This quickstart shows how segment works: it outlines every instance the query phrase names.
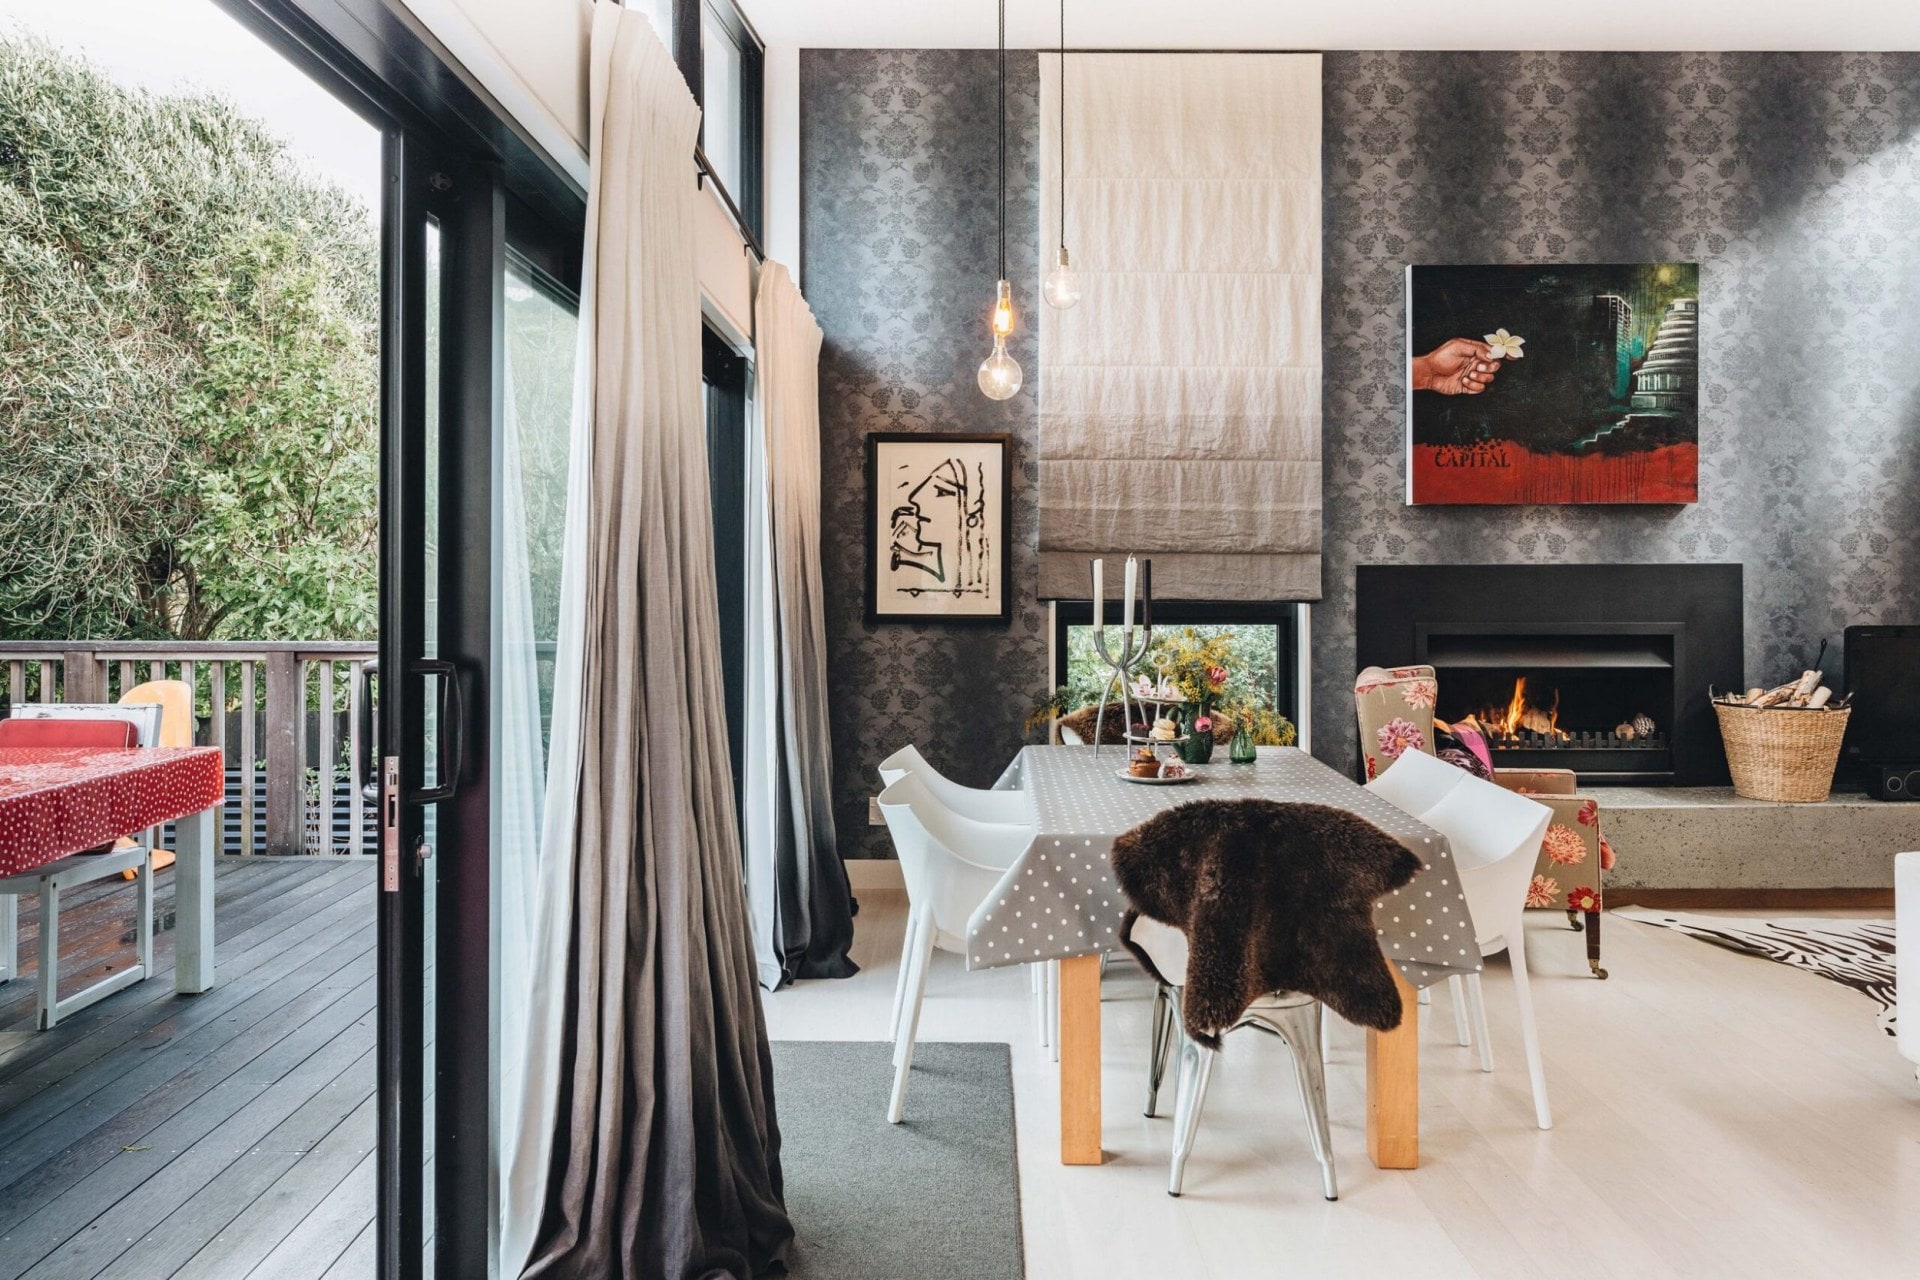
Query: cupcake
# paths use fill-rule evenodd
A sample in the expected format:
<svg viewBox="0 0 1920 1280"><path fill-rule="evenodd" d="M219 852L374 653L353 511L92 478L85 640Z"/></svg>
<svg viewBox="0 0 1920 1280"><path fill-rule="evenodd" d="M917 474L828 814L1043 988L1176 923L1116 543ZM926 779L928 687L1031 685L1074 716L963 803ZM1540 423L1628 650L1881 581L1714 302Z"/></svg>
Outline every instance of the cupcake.
<svg viewBox="0 0 1920 1280"><path fill-rule="evenodd" d="M1132 776L1150 778L1159 777L1161 765L1151 748L1141 747L1132 758L1129 765L1129 771Z"/></svg>

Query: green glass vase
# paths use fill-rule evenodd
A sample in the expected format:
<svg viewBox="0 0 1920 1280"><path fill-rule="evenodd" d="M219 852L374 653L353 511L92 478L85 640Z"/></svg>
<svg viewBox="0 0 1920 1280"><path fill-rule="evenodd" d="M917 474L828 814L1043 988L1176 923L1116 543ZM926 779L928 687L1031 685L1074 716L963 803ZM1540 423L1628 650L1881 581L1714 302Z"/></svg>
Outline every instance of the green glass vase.
<svg viewBox="0 0 1920 1280"><path fill-rule="evenodd" d="M1180 746L1180 754L1183 761L1191 765L1203 765L1211 760L1215 743L1211 729L1201 731L1194 727L1196 720L1208 715L1207 709L1203 706L1197 713L1188 715L1184 728L1187 736Z"/></svg>
<svg viewBox="0 0 1920 1280"><path fill-rule="evenodd" d="M1234 764L1251 764L1257 761L1257 749L1249 728L1243 724L1236 729L1230 745L1230 762Z"/></svg>

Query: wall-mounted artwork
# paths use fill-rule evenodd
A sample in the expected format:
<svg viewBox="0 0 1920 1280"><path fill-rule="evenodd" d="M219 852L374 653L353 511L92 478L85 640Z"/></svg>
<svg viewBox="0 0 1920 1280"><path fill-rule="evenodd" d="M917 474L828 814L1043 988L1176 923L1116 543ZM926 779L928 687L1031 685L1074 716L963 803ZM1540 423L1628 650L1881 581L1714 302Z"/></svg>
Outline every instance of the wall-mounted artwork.
<svg viewBox="0 0 1920 1280"><path fill-rule="evenodd" d="M1415 504L1680 504L1698 500L1698 266L1684 263L1539 266L1415 266L1408 268L1408 501Z"/></svg>
<svg viewBox="0 0 1920 1280"><path fill-rule="evenodd" d="M1011 618L1007 585L1010 545L1010 506L1007 492L1008 434L872 433L867 437L868 543L868 623L908 621L1005 622Z"/></svg>

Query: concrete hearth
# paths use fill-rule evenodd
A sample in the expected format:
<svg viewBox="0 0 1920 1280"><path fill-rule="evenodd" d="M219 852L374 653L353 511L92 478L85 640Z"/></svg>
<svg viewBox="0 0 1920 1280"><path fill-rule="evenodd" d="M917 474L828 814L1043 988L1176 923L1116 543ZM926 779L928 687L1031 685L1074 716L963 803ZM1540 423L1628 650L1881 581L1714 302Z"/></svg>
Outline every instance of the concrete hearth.
<svg viewBox="0 0 1920 1280"><path fill-rule="evenodd" d="M1592 787L1602 807L1603 831L1618 855L1618 865L1605 879L1609 896L1636 889L1891 889L1894 853L1920 848L1920 804L1879 801L1857 792L1836 792L1822 804L1781 804L1739 798L1728 788Z"/></svg>

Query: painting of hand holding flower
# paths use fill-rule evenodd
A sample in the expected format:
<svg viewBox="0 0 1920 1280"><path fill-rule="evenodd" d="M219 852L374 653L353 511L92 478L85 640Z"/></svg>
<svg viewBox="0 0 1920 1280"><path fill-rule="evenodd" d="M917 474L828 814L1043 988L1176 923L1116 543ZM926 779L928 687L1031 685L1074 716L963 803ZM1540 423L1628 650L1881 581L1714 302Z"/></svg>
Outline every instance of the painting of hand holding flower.
<svg viewBox="0 0 1920 1280"><path fill-rule="evenodd" d="M1697 500L1700 279L1697 264L1671 263L1413 266L1408 269L1408 502L1417 504L1689 503Z"/></svg>

